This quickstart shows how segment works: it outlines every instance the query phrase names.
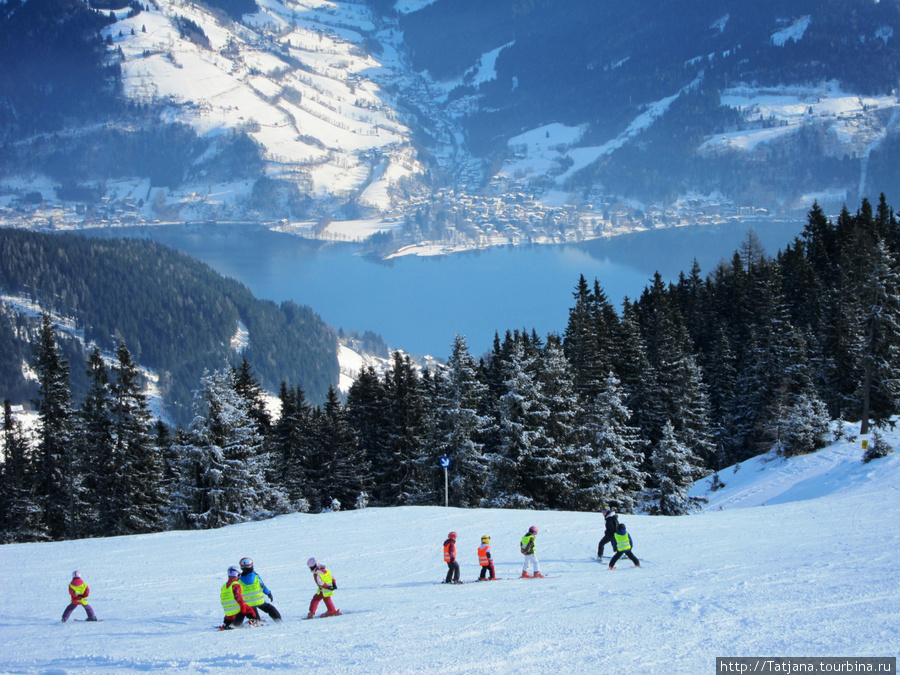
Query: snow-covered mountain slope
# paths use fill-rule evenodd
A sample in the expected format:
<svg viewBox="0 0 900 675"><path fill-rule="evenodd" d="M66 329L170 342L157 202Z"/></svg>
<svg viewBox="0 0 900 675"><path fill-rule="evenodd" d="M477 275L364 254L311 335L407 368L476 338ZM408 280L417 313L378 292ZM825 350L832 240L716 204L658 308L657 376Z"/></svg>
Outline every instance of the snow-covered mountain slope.
<svg viewBox="0 0 900 675"><path fill-rule="evenodd" d="M127 9L117 13L119 20L105 30L121 53L125 95L136 102L170 101L169 119L184 122L203 135L217 135L242 128L264 148L268 176L302 183L315 198L355 195L361 203L385 210L390 208L389 186L402 178L422 173L410 143L410 131L401 121L387 94L375 83L379 72L390 72L394 65L380 62L362 48L363 39L375 29L370 11L363 5L312 0L259 2L260 12L245 16L243 24L228 22L202 6L179 0L160 0L129 19ZM247 186L238 184L211 189L196 185L184 188L181 192L193 192L204 201L227 202L248 194ZM177 22L185 19L200 27L207 41L182 37ZM384 59L397 58L388 52Z"/></svg>
<svg viewBox="0 0 900 675"><path fill-rule="evenodd" d="M613 572L594 558L603 527L600 514L408 507L290 516L217 530L0 547L0 559L9 583L0 616L3 638L0 667L3 672L188 672L225 673L261 669L271 672L384 673L425 672L466 673L713 673L716 656L898 656L900 591L896 584L896 552L900 547L900 453L862 465L858 440L842 440L813 455L787 460L764 458L719 474L726 487L714 493L706 511L681 518L623 515L643 567L636 569L626 560ZM226 568L245 556L252 557L284 617L283 624L223 633L212 628L222 619L218 599ZM446 572L440 546L449 530L457 530L463 579L474 579L478 572L476 549L482 535L490 535L501 582L448 586L439 584ZM329 620L302 621L314 590L305 560L313 555L327 564L337 579L336 605L348 614ZM59 623L68 598L66 585L77 568L91 588L91 603L103 623ZM538 525L537 552L546 580L520 580L519 540L531 524ZM900 443L900 432L884 434L893 447Z"/></svg>

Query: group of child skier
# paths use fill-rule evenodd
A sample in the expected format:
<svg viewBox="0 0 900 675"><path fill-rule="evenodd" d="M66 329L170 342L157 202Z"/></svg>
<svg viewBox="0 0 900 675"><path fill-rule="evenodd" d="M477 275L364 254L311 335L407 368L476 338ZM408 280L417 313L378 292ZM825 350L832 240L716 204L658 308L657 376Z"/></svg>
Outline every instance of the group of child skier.
<svg viewBox="0 0 900 675"><path fill-rule="evenodd" d="M616 563L625 554L638 568L641 564L633 552L633 541L624 524L618 522L618 517L614 509L606 505L602 511L605 521L604 535L599 544L597 558L602 560L605 543L611 543L614 553L608 565L609 570L616 570ZM539 528L532 525L521 539L520 551L524 557L521 578L543 578L536 555L536 536ZM451 584L460 584L460 568L457 558L456 544L458 536L456 531L451 531L443 545L444 562L449 566L444 583ZM477 551L481 571L477 581L496 580L496 576L489 535L483 535ZM534 574L528 573L530 565Z"/></svg>
<svg viewBox="0 0 900 675"><path fill-rule="evenodd" d="M261 619L260 609L275 621L281 621L281 615L273 603L273 594L255 571L253 560L245 557L227 569L227 579L220 592L220 600L225 615L220 630L229 630L240 627L247 621L248 625L257 625ZM605 532L598 546L597 558L602 560L605 543L610 543L615 551L608 565L610 570L616 569L615 565L622 555L626 556L639 568L640 563L633 553L633 541L624 524L618 522L618 517L614 509L604 506ZM310 603L306 619L314 618L320 602L324 601L327 610L321 617L337 616L342 612L335 607L332 597L338 586L330 570L315 558L309 558L307 565L313 575L316 591ZM96 613L88 603L90 589L76 569L69 585L70 602L62 616L62 623L66 622L78 606L84 607L88 621L97 621ZM521 578L543 578L536 555L536 536L539 528L532 525L521 539L520 550L524 558ZM443 544L443 554L449 570L443 583L460 585L460 567L457 558L457 532L451 531ZM489 535L483 535L477 551L481 571L477 581L497 580ZM529 575L529 565L533 571Z"/></svg>
<svg viewBox="0 0 900 675"><path fill-rule="evenodd" d="M265 611L274 621L281 621L282 617L273 604L273 594L265 585L261 578L254 570L254 562L249 558L244 558L239 562L240 568L232 566L227 569L228 578L221 590L221 602L225 615L221 629L228 630L241 627L245 619L252 625L258 625L260 619L259 610ZM306 618L314 618L320 601L324 601L327 610L322 617L335 616L341 613L334 605L332 597L337 587L336 581L329 570L315 558L309 558L307 565L313 575L316 591L310 603L309 610Z"/></svg>

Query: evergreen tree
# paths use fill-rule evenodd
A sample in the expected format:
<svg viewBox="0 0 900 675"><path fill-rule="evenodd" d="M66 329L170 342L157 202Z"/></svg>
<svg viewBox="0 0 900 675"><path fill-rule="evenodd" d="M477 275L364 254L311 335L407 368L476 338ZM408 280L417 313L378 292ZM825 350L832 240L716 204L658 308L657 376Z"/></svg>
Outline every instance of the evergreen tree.
<svg viewBox="0 0 900 675"><path fill-rule="evenodd" d="M506 393L499 400L499 443L496 455L490 457L492 468L492 505L509 508L546 507L548 499L556 495L562 486L558 484L560 458L555 455L548 432L550 413L543 395L542 383L537 376L536 361L538 354L521 335L516 340L504 364Z"/></svg>
<svg viewBox="0 0 900 675"><path fill-rule="evenodd" d="M862 402L863 430L865 434L870 418L876 426L883 426L896 414L900 403L900 380L896 372L900 359L900 275L895 257L884 242L880 241L874 246L866 286L862 289L863 297L870 298L864 329L866 336L865 348L861 355L864 375L858 395Z"/></svg>
<svg viewBox="0 0 900 675"><path fill-rule="evenodd" d="M234 387L233 370L205 375L202 381L202 387L195 396L195 418L176 451L179 457L179 480L173 495L173 510L178 528L208 529L261 518L272 514L266 508L267 502L277 501L277 495L269 495L264 482L265 467L261 465L258 455L263 442L256 429L256 421L251 419Z"/></svg>
<svg viewBox="0 0 900 675"><path fill-rule="evenodd" d="M646 509L652 515L678 516L688 514L707 501L705 498L689 496L689 491L694 481L700 478L702 473L698 467L699 462L688 447L679 442L674 426L667 422L663 429L663 435L653 453L651 460L653 474L652 478L655 486L646 492Z"/></svg>
<svg viewBox="0 0 900 675"><path fill-rule="evenodd" d="M566 508L578 510L597 510L606 505L614 505L620 512L627 513L634 511L645 484L646 476L642 470L644 441L639 430L627 424L631 414L623 401L624 393L615 374L610 371L601 390L595 399L583 409L578 426L580 443L574 447L575 457L568 460L571 488Z"/></svg>
<svg viewBox="0 0 900 675"><path fill-rule="evenodd" d="M425 455L424 442L427 419L418 375L410 357L394 351L391 370L385 375L384 390L385 418L383 445L377 448L379 453L373 463L376 485L375 492L380 503L388 505L414 504L425 489L425 480L421 472Z"/></svg>
<svg viewBox="0 0 900 675"><path fill-rule="evenodd" d="M35 366L38 375L39 391L36 406L40 423L38 429L37 498L43 512L42 525L50 539L76 538L79 531L79 515L76 507L81 503L82 490L81 477L78 473L74 454L73 421L74 414L69 383L69 364L59 351L54 328L49 315L43 314L39 344L36 351Z"/></svg>
<svg viewBox="0 0 900 675"><path fill-rule="evenodd" d="M388 433L387 410L384 387L373 367L367 365L360 372L348 391L346 411L347 420L354 432L358 446L365 460L370 473L366 482L371 488L371 497L378 503L382 503L382 492L380 477L382 468L381 463L387 455L387 439Z"/></svg>
<svg viewBox="0 0 900 675"><path fill-rule="evenodd" d="M309 502L306 496L306 479L304 471L304 459L307 453L311 432L311 410L301 387L290 388L283 381L280 393L281 413L271 432L269 445L275 458L273 465L276 483L284 493L292 511L306 512L309 508Z"/></svg>
<svg viewBox="0 0 900 675"><path fill-rule="evenodd" d="M106 485L117 497L115 519L110 534L137 534L165 530L164 508L168 500L163 487L163 463L161 454L153 438L151 413L145 396L139 370L123 341L116 351L116 380L113 387L112 426L115 439L114 458L114 470L109 476L112 480Z"/></svg>
<svg viewBox="0 0 900 675"><path fill-rule="evenodd" d="M465 338L457 333L446 369L438 378L436 389L432 447L433 455L432 459L443 456L450 458L450 503L463 508L477 506L487 495L488 469L487 460L484 455L484 440L492 428L492 419L482 410L488 399L488 387L481 379L475 360L469 353ZM439 472L436 460L431 470Z"/></svg>
<svg viewBox="0 0 900 675"><path fill-rule="evenodd" d="M5 543L26 542L44 540L46 536L41 526L42 514L36 501L33 488L34 482L31 447L21 422L15 419L9 399L4 399L2 439L3 461L0 467L0 542Z"/></svg>
<svg viewBox="0 0 900 675"><path fill-rule="evenodd" d="M235 369L234 376L235 387L236 391L246 403L248 415L257 422L257 431L264 437L268 435L271 425L271 417L266 407L265 394L246 358L242 358L240 366Z"/></svg>
<svg viewBox="0 0 900 675"><path fill-rule="evenodd" d="M536 379L540 385L540 394L547 416L543 425L548 443L542 448L535 447L532 457L540 471L542 487L540 501L550 508L562 508L573 488L569 475L571 468L567 461L574 451L576 426L581 409L572 374L558 337L551 335L536 361Z"/></svg>
<svg viewBox="0 0 900 675"><path fill-rule="evenodd" d="M318 496L318 509L327 509L336 499L343 508L354 508L360 495L367 492L369 472L367 461L356 441L356 437L346 419L346 413L334 388L330 388L324 406L313 416L311 449L307 462L309 469L308 480Z"/></svg>
<svg viewBox="0 0 900 675"><path fill-rule="evenodd" d="M618 328L618 318L604 291L595 279L593 291L589 289L585 278L581 276L574 295L576 305L570 309L568 322L563 343L566 357L571 365L576 390L581 400L589 401L601 390L603 378L612 366L612 356L610 352L614 343L614 336Z"/></svg>
<svg viewBox="0 0 900 675"><path fill-rule="evenodd" d="M114 522L117 518L121 504L117 496L119 485L115 471L115 456L112 417L112 403L108 371L99 350L96 346L88 357L87 374L90 385L79 410L78 456L84 473L84 486L88 505L88 533L98 537L116 534Z"/></svg>

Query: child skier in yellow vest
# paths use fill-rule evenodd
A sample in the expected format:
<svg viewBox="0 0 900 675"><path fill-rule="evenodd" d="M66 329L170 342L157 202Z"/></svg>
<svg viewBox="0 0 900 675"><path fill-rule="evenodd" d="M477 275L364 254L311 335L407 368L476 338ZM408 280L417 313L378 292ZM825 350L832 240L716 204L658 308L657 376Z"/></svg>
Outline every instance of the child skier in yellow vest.
<svg viewBox="0 0 900 675"><path fill-rule="evenodd" d="M62 622L65 623L69 618L74 610L79 606L83 606L87 614L87 621L96 621L98 620L92 608L88 603L88 599L90 592L88 585L80 578L80 572L76 570L72 574L72 580L68 587L71 602L66 608L62 616Z"/></svg>
<svg viewBox="0 0 900 675"><path fill-rule="evenodd" d="M309 608L309 612L306 618L314 618L318 606L320 601L324 600L327 610L321 617L327 617L339 615L341 613L339 609L335 608L332 598L337 586L332 574L328 569L315 558L310 558L307 563L316 584L317 590L311 601Z"/></svg>
<svg viewBox="0 0 900 675"><path fill-rule="evenodd" d="M616 552L611 559L609 565L610 570L616 569L615 564L620 558L624 554L633 562L636 567L640 567L640 562L632 552L633 544L631 536L626 530L624 523L620 523L616 532L613 544Z"/></svg>

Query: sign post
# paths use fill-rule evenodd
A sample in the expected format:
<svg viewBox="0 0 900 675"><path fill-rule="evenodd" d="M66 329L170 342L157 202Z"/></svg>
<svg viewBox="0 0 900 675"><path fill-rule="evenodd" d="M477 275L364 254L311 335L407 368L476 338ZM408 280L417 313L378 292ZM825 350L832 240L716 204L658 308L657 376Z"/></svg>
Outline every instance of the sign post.
<svg viewBox="0 0 900 675"><path fill-rule="evenodd" d="M442 456L440 459L440 466L443 468L445 480L445 507L449 506L449 492L448 473L448 469L450 465L450 458L446 456Z"/></svg>

